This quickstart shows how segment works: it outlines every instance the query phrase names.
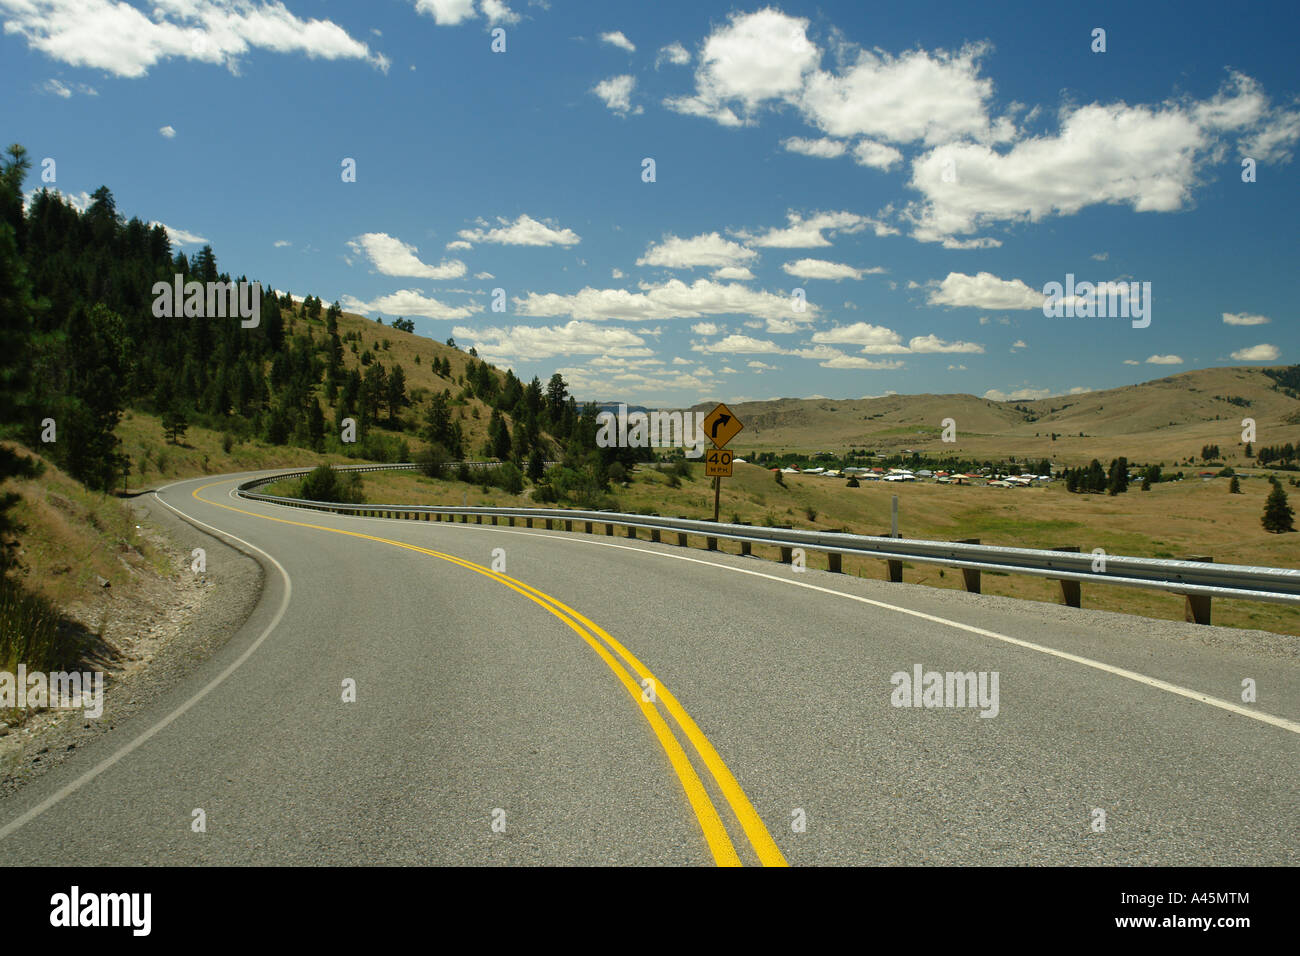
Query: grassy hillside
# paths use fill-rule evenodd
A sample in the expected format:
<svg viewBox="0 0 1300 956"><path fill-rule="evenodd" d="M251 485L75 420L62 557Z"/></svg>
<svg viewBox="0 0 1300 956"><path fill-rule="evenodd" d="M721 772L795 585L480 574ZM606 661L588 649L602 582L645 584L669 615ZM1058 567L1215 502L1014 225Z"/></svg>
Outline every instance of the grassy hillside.
<svg viewBox="0 0 1300 956"><path fill-rule="evenodd" d="M1258 446L1300 442L1300 401L1283 393L1262 369L1231 367L1192 371L1138 385L1034 401L998 403L968 395L900 395L858 400L791 399L737 404L732 407L746 428L732 444L736 451L845 451L855 446L893 455L908 447L932 455L953 454L982 458L1050 459L1062 465L1080 465L1092 460L1124 456L1134 461L1171 464L1198 453L1202 445L1217 444L1230 464L1245 463L1241 419L1256 419ZM941 422L947 417L956 421L956 443L941 442Z"/></svg>

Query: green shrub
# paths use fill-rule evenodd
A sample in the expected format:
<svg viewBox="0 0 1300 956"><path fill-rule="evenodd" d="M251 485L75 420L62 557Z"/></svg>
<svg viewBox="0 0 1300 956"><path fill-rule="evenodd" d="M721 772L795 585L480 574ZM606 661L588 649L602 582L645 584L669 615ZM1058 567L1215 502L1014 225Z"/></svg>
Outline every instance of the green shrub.
<svg viewBox="0 0 1300 956"><path fill-rule="evenodd" d="M365 501L361 475L355 472L339 472L326 465L319 465L303 478L300 484L297 497L314 501L342 503L361 503Z"/></svg>

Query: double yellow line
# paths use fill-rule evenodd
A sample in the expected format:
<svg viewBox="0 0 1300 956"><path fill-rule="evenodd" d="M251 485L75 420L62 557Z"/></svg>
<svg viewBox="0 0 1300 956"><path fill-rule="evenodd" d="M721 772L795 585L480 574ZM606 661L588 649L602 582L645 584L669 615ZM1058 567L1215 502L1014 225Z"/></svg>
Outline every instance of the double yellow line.
<svg viewBox="0 0 1300 956"><path fill-rule="evenodd" d="M456 556L381 537L255 513L200 497L199 492L223 482L212 482L195 489L191 495L200 502L251 517L377 542L438 558L496 580L547 610L566 624L596 652L628 691L660 742L682 786L717 865L738 866L743 864L709 793L684 748L655 705L660 700L703 763L734 814L759 861L766 866L784 866L788 864L741 787L702 731L673 695L628 649L592 620L557 599L512 577ZM651 701L642 691L648 681Z"/></svg>

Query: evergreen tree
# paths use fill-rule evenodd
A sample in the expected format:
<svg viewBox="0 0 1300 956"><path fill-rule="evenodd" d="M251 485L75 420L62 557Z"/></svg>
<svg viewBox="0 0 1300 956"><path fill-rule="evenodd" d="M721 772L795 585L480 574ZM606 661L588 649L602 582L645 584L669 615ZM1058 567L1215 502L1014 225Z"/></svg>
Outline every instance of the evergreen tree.
<svg viewBox="0 0 1300 956"><path fill-rule="evenodd" d="M1261 522L1265 530L1274 533L1295 532L1293 523L1294 511L1289 505L1287 496L1281 484L1273 478L1273 488L1267 499Z"/></svg>
<svg viewBox="0 0 1300 956"><path fill-rule="evenodd" d="M25 405L25 395L30 382L29 352L33 333L33 317L36 307L16 240L16 226L22 222L21 188L28 166L23 147L15 145L9 148L7 161L0 161L0 427L6 427L33 413ZM0 483L12 478L30 476L34 471L32 461L7 447L0 447ZM15 528L8 512L20 497L11 491L0 494L0 541L5 541ZM0 565L7 564L7 548L0 547Z"/></svg>
<svg viewBox="0 0 1300 956"><path fill-rule="evenodd" d="M167 441L174 444L179 444L180 438L184 436L188 428L188 419L183 408L179 402L172 402L163 413L161 417L161 422Z"/></svg>

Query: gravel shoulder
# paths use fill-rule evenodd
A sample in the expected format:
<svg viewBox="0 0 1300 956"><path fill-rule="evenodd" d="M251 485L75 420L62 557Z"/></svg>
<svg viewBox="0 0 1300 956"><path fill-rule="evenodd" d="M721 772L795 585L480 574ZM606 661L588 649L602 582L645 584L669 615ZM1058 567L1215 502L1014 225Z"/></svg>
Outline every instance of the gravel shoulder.
<svg viewBox="0 0 1300 956"><path fill-rule="evenodd" d="M170 577L140 573L130 591L112 595L111 613L102 636L111 650L106 659L82 669L100 669L105 673L105 707L100 719L87 719L82 710L43 710L16 727L0 726L0 798L7 797L50 770L73 758L91 739L109 733L192 673L235 633L256 607L263 589L264 572L258 561L177 517L148 493L129 502L139 535L154 548L169 555L174 572ZM190 571L193 548L205 548L207 572ZM82 608L65 609L74 620L83 617Z"/></svg>

